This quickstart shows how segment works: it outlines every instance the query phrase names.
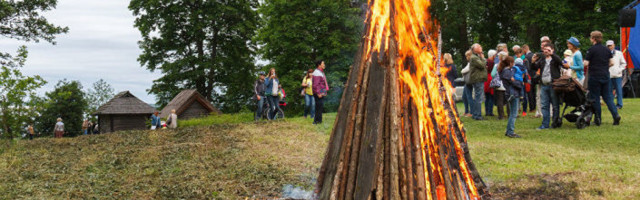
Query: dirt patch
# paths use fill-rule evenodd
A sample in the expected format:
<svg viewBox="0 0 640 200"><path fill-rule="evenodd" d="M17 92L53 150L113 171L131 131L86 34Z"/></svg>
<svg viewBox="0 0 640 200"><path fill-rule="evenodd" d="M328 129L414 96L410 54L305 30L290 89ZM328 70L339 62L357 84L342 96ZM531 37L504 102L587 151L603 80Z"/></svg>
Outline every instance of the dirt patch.
<svg viewBox="0 0 640 200"><path fill-rule="evenodd" d="M496 184L491 189L493 199L534 200L539 200L560 199L567 200L580 199L580 193L577 182L565 178L572 176L574 172L565 172L567 173L548 174L530 175L525 178L519 180Z"/></svg>

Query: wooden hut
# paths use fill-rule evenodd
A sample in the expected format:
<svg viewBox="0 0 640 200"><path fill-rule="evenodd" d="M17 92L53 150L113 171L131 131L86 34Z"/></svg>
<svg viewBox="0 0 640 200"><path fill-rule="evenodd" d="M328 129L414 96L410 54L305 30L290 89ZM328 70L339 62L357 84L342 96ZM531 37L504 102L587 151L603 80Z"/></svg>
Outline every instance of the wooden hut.
<svg viewBox="0 0 640 200"><path fill-rule="evenodd" d="M207 99L194 89L188 90L183 90L175 97L163 108L160 114L161 118L167 118L171 114L171 110L175 109L179 119L186 119L204 116L206 116L212 113L217 114L223 114L219 110L212 105Z"/></svg>
<svg viewBox="0 0 640 200"><path fill-rule="evenodd" d="M149 117L157 110L134 96L129 91L125 91L119 93L113 98L98 109L94 114L98 116L98 126L101 133L104 133L127 130L143 130L147 128L146 122L149 118Z"/></svg>

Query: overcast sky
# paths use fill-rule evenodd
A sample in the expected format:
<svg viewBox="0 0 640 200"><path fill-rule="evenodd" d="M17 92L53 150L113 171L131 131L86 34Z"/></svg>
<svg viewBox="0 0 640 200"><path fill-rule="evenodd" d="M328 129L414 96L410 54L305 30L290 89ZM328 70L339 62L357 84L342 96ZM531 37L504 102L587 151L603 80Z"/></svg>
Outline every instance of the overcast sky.
<svg viewBox="0 0 640 200"><path fill-rule="evenodd" d="M116 93L121 91L130 90L135 96L148 103L155 103L155 96L147 94L146 90L150 88L153 81L161 76L158 72L152 73L140 66L136 59L141 52L137 44L141 37L139 31L133 27L134 18L127 7L130 0L59 0L57 8L44 14L53 24L70 27L69 33L57 36L57 46L46 42L36 43L27 43L9 39L5 37L0 37L0 52L15 52L20 45L27 45L29 53L26 64L22 71L27 75L40 75L49 83L38 91L42 96L46 91L51 91L58 81L65 78L69 80L79 80L86 90L98 79L103 79L113 86Z"/></svg>

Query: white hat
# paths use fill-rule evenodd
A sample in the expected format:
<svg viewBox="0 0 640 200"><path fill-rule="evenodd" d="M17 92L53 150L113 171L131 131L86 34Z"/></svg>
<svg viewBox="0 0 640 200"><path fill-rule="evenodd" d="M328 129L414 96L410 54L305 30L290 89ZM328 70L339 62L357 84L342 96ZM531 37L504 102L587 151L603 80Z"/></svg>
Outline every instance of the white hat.
<svg viewBox="0 0 640 200"><path fill-rule="evenodd" d="M497 52L498 51L492 49L488 51L488 57L493 57Z"/></svg>
<svg viewBox="0 0 640 200"><path fill-rule="evenodd" d="M613 40L609 40L606 42L606 46L614 45L615 44Z"/></svg>

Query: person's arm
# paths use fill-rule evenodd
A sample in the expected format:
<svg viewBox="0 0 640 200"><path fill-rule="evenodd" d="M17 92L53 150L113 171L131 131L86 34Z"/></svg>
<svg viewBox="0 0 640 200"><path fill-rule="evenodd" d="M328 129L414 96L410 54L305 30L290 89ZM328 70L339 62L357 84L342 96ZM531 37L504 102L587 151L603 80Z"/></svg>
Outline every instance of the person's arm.
<svg viewBox="0 0 640 200"><path fill-rule="evenodd" d="M497 71L498 66L496 66L498 65L494 66L491 72L491 74L492 78L496 76L498 72Z"/></svg>
<svg viewBox="0 0 640 200"><path fill-rule="evenodd" d="M573 61L573 65L570 66L570 69L578 71L580 71L584 69L584 64L582 59L582 55L580 54L575 54L574 57Z"/></svg>
<svg viewBox="0 0 640 200"><path fill-rule="evenodd" d="M622 54L621 51L619 55L620 61L620 67L622 72L625 68L626 69L627 64L626 60Z"/></svg>
<svg viewBox="0 0 640 200"><path fill-rule="evenodd" d="M477 56L475 56L471 58L471 67L476 68L481 70L485 68L486 64L487 63L483 63L481 58Z"/></svg>
<svg viewBox="0 0 640 200"><path fill-rule="evenodd" d="M272 80L269 78L265 78L265 88L268 87L270 87L272 84Z"/></svg>
<svg viewBox="0 0 640 200"><path fill-rule="evenodd" d="M305 88L309 86L308 85L306 82L307 82L307 77L303 78L301 85L301 86Z"/></svg>

